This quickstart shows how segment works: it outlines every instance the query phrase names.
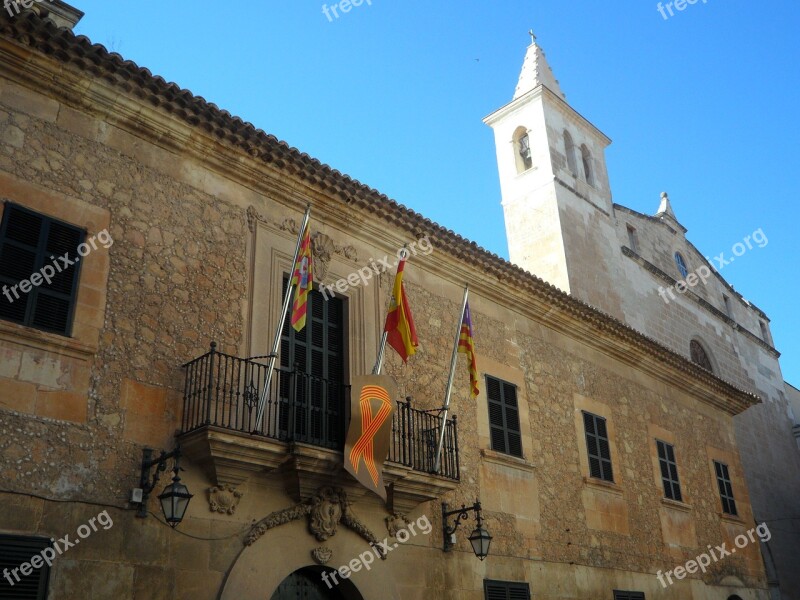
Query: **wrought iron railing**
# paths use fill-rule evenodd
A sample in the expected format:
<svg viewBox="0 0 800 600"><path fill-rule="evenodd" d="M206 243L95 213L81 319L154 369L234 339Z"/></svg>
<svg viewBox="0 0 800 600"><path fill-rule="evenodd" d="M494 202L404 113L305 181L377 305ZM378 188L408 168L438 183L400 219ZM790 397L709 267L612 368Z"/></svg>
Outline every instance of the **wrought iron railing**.
<svg viewBox="0 0 800 600"><path fill-rule="evenodd" d="M276 368L267 396L262 424L257 423L258 402L263 389L268 367L265 357L244 359L217 351L213 341L209 352L185 364L184 408L180 432L187 433L209 425L283 441L297 441L339 450L343 449L345 432L345 411L349 403L350 387L299 371ZM441 417L430 412L412 408L410 399L398 402L392 425L392 436L388 460L424 472L434 472L436 448L441 434ZM459 480L459 460L456 417L446 422L439 475Z"/></svg>

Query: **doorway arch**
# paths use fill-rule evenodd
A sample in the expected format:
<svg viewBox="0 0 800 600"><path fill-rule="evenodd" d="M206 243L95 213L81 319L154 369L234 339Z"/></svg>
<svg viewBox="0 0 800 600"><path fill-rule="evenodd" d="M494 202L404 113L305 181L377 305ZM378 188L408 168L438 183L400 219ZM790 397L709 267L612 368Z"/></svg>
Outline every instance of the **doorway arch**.
<svg viewBox="0 0 800 600"><path fill-rule="evenodd" d="M333 569L311 566L299 569L293 572L282 581L270 598L270 600L364 600L353 583L348 580L339 578L339 585L332 585L330 576L326 578L329 583L324 583L322 575L332 573Z"/></svg>

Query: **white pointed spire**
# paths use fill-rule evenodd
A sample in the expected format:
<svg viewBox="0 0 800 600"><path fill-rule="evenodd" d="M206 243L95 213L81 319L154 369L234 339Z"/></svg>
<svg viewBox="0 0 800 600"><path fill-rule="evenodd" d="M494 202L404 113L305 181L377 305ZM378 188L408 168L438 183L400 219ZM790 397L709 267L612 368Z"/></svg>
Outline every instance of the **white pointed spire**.
<svg viewBox="0 0 800 600"><path fill-rule="evenodd" d="M536 41L536 37L531 29L528 34L531 36L531 43L527 50L518 82L513 98L514 100L529 92L542 84L563 99L567 99L566 98L547 61L545 54Z"/></svg>
<svg viewBox="0 0 800 600"><path fill-rule="evenodd" d="M656 216L666 215L677 221L675 214L671 206L670 200L667 192L662 192L660 205Z"/></svg>

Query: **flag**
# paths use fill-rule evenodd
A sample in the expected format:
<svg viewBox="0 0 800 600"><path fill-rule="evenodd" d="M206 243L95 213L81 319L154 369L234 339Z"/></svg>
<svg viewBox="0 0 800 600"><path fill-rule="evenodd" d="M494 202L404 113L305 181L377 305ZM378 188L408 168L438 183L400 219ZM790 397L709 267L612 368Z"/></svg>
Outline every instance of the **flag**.
<svg viewBox="0 0 800 600"><path fill-rule="evenodd" d="M410 355L414 354L418 345L418 340L412 316L403 285L403 272L406 261L404 257L399 263L393 289L391 303L387 317L384 331L388 334L387 341L398 353L405 363Z"/></svg>
<svg viewBox="0 0 800 600"><path fill-rule="evenodd" d="M472 328L470 308L467 301L462 318L461 329L458 346L458 352L467 354L470 364L469 368L470 380L471 397L475 398L479 395L478 376L473 333Z"/></svg>
<svg viewBox="0 0 800 600"><path fill-rule="evenodd" d="M306 322L307 302L308 294L312 286L312 258L309 223L306 224L296 263L294 266L293 274L291 282L292 286L296 286L295 295L291 318L291 324L294 329L299 332L305 327Z"/></svg>

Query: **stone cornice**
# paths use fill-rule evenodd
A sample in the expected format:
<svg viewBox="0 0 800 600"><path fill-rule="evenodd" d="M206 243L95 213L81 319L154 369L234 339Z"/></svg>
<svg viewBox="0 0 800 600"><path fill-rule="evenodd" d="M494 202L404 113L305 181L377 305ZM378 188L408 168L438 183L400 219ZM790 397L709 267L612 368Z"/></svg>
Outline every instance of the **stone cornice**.
<svg viewBox="0 0 800 600"><path fill-rule="evenodd" d="M403 240L392 228L419 239L428 236L437 251L436 260L426 257L424 266L451 282L471 281L477 293L516 312L645 372L730 414L736 414L759 402L758 397L718 378L661 344L447 229L234 116L122 58L80 36L56 28L31 15L20 15L11 21L0 16L0 75L46 93L63 103L96 116L155 145L202 162L208 168L275 200L278 195L283 202L301 211L309 197L322 218L381 233L385 237Z"/></svg>

